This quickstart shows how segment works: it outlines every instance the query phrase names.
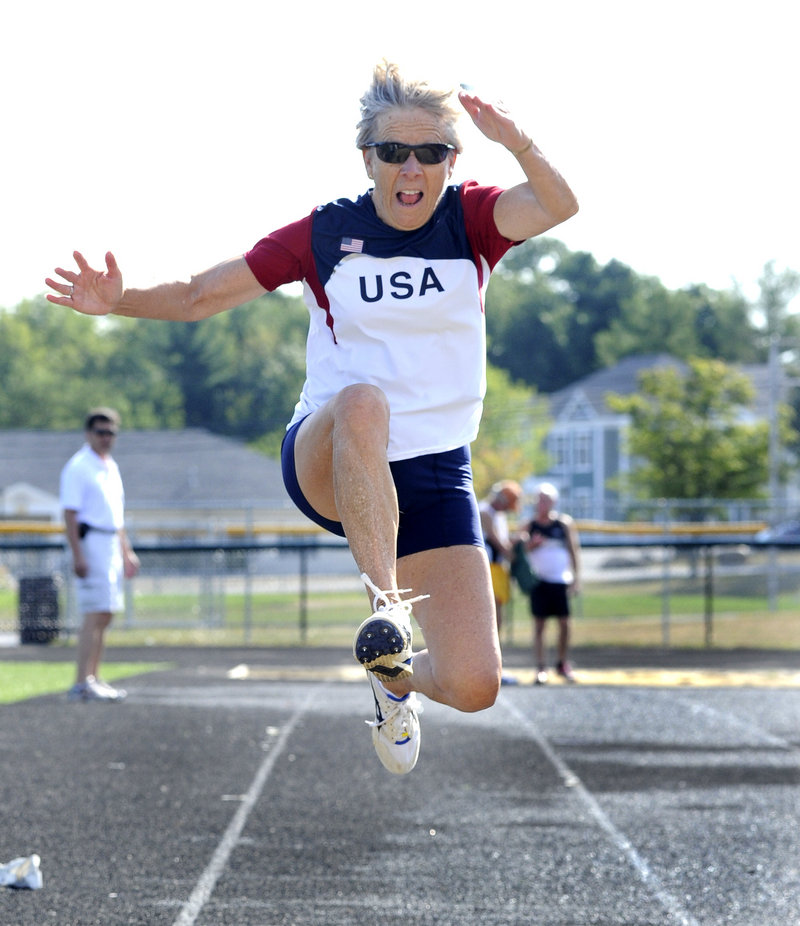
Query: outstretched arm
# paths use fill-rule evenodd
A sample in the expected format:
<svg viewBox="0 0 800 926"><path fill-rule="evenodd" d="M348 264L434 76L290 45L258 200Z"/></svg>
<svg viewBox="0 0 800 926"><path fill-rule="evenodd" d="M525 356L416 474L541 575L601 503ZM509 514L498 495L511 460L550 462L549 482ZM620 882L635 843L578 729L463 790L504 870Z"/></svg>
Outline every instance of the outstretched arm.
<svg viewBox="0 0 800 926"><path fill-rule="evenodd" d="M502 103L489 103L467 90L460 90L459 100L479 130L489 139L503 145L516 157L526 176L526 182L505 190L497 200L494 215L497 228L503 236L511 240L518 241L539 235L569 218L577 212L578 204L573 192L560 174L547 160L531 138L522 131Z"/></svg>
<svg viewBox="0 0 800 926"><path fill-rule="evenodd" d="M46 297L52 303L69 307L88 315L102 315L113 314L144 318L183 321L197 321L234 307L262 295L265 291L255 278L243 257L233 258L191 277L189 282L166 283L145 289L125 289L120 271L112 253L108 252L105 258L106 270L96 270L90 266L81 253L76 251L74 255L78 270L56 268L55 272L61 280L47 278L45 282L56 293L48 293Z"/></svg>

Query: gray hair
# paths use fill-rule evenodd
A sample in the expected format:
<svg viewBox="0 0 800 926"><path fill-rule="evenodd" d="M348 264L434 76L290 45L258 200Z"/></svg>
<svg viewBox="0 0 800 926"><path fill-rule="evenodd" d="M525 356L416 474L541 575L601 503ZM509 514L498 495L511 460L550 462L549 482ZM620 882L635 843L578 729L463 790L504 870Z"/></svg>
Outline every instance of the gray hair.
<svg viewBox="0 0 800 926"><path fill-rule="evenodd" d="M460 154L462 147L456 128L456 123L460 112L451 102L452 90L436 90L423 80L406 79L402 76L397 65L384 60L375 66L371 85L361 98L361 118L357 125L356 147L361 148L369 142L375 141L374 135L379 118L391 108L416 107L426 110L440 120L448 143L454 145Z"/></svg>
<svg viewBox="0 0 800 926"><path fill-rule="evenodd" d="M537 487L537 493L545 496L552 500L554 503L558 503L559 499L559 491L552 483L542 482Z"/></svg>

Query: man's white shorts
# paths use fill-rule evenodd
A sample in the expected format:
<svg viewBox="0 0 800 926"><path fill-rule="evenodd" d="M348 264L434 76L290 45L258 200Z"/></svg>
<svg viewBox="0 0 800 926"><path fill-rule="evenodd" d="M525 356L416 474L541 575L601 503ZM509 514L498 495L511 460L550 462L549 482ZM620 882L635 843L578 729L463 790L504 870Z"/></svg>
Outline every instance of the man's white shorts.
<svg viewBox="0 0 800 926"><path fill-rule="evenodd" d="M119 535L90 529L81 542L88 567L87 578L76 578L76 587L78 608L81 613L110 612L119 612L123 606L123 563Z"/></svg>

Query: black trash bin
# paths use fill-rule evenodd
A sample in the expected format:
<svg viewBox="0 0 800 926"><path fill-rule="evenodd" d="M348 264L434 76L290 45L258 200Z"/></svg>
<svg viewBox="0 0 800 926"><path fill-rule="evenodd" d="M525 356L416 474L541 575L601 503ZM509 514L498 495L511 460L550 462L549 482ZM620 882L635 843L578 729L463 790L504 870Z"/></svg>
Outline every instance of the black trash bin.
<svg viewBox="0 0 800 926"><path fill-rule="evenodd" d="M23 577L19 581L19 628L21 644L47 644L57 638L60 630L59 615L58 582L54 576Z"/></svg>

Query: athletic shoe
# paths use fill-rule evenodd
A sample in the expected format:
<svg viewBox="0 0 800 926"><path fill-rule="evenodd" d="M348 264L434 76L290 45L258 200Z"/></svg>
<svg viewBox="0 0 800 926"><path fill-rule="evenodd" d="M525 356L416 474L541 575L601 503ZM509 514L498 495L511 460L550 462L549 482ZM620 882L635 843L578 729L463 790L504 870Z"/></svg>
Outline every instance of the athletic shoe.
<svg viewBox="0 0 800 926"><path fill-rule="evenodd" d="M398 697L387 691L372 671L367 671L375 703L376 721L365 721L372 729L373 744L381 762L389 772L400 775L409 773L416 764L420 747L420 728L418 715L423 709L414 692Z"/></svg>
<svg viewBox="0 0 800 926"><path fill-rule="evenodd" d="M558 661L556 668L557 673L568 682L574 683L576 680L569 663L565 661Z"/></svg>
<svg viewBox="0 0 800 926"><path fill-rule="evenodd" d="M94 677L90 676L83 682L75 684L67 693L67 699L71 701L81 701L85 702L92 701L114 702L123 701L127 694L124 690L115 689L105 683L98 682Z"/></svg>
<svg viewBox="0 0 800 926"><path fill-rule="evenodd" d="M536 673L535 684L538 685L543 685L547 684L548 680L548 675L547 671L545 667L540 666Z"/></svg>
<svg viewBox="0 0 800 926"><path fill-rule="evenodd" d="M86 690L86 683L84 682L74 684L68 691L66 695L68 701L81 701L86 700L85 696Z"/></svg>
<svg viewBox="0 0 800 926"><path fill-rule="evenodd" d="M92 682L100 691L108 694L111 698L111 700L120 701L124 700L127 696L127 690L120 688L115 688L104 681L95 677Z"/></svg>
<svg viewBox="0 0 800 926"><path fill-rule="evenodd" d="M429 596L425 595L399 602L390 600L387 593L377 588L365 573L360 578L374 593L373 605L374 613L361 624L356 631L353 649L355 659L367 670L387 680L397 680L412 676L412 644L411 607L413 603ZM399 594L406 593L409 589L400 589Z"/></svg>

